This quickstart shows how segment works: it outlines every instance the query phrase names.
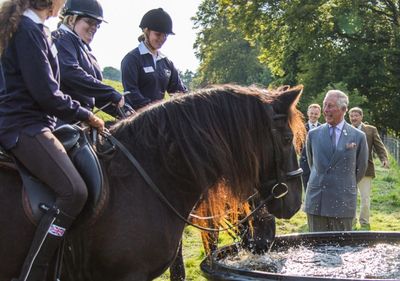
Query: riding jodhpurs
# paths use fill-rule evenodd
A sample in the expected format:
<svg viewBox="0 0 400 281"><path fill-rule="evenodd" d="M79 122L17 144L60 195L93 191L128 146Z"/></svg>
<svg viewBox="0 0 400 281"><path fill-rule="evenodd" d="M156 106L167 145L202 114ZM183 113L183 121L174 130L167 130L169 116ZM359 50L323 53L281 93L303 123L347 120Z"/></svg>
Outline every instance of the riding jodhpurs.
<svg viewBox="0 0 400 281"><path fill-rule="evenodd" d="M20 135L16 146L11 149L12 154L35 176L51 188L56 194L56 198L55 205L63 212L69 216L76 217L81 211L87 199L87 190L86 185L67 154L63 146L58 140L49 130L32 137L22 133Z"/></svg>
<svg viewBox="0 0 400 281"><path fill-rule="evenodd" d="M87 199L87 192L86 185L74 166L62 145L52 133L48 131L37 135L33 137L25 134L21 134L16 146L10 150L16 158L35 176L55 191L56 197L55 205L51 207L42 217L36 231L28 253L22 266L19 278L13 280L24 281L39 281L46 280L49 265L54 255L62 240L66 230L70 227L76 217L82 209Z"/></svg>

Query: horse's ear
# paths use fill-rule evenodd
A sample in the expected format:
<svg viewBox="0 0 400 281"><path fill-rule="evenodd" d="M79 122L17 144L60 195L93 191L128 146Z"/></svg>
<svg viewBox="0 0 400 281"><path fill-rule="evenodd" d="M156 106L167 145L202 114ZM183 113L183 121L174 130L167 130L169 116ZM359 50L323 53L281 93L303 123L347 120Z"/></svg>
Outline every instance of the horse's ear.
<svg viewBox="0 0 400 281"><path fill-rule="evenodd" d="M285 87L284 91L281 92L277 98L279 106L279 113L288 113L291 108L296 106L303 90L303 85L299 85L292 88L287 88Z"/></svg>

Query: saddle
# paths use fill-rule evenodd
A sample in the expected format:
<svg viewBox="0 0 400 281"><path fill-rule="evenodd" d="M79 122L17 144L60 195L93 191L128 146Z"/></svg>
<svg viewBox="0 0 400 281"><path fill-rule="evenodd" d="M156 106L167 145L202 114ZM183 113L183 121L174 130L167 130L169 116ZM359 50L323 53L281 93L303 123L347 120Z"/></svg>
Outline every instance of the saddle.
<svg viewBox="0 0 400 281"><path fill-rule="evenodd" d="M104 176L100 162L88 139L87 133L80 127L72 125L62 125L53 132L53 133L63 145L73 163L85 182L88 189L88 199L82 213L92 217L100 212L104 205L106 200L107 190L105 183ZM35 177L15 158L0 147L0 165L13 169L18 170L23 183L23 204L25 212L32 222L37 224L44 213L41 206L50 206L54 205L55 195L53 191L41 181Z"/></svg>

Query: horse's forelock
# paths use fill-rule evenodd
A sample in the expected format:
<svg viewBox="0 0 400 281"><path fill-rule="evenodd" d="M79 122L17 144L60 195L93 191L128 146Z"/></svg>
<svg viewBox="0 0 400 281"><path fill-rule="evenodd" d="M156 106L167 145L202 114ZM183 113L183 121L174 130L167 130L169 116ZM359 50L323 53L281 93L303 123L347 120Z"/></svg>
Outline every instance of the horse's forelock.
<svg viewBox="0 0 400 281"><path fill-rule="evenodd" d="M295 147L297 153L300 153L301 149L304 145L305 140L306 136L306 130L304 124L304 117L302 113L296 108L292 107L288 114L288 119L289 125L293 133L294 139L293 138L293 143Z"/></svg>

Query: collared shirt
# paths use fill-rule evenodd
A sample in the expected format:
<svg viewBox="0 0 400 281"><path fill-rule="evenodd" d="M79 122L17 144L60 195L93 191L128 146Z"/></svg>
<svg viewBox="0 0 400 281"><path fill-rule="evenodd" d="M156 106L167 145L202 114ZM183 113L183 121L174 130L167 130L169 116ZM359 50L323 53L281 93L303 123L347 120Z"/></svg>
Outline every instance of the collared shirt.
<svg viewBox="0 0 400 281"><path fill-rule="evenodd" d="M28 10L24 11L23 15L31 19L34 23L38 24L42 24L44 26L45 21L40 18L32 9L26 9Z"/></svg>
<svg viewBox="0 0 400 281"><path fill-rule="evenodd" d="M153 58L154 64L156 68L157 66L157 61L167 57L164 54L159 51L157 51L157 54L153 54L144 43L143 41L139 44L138 48L141 55L150 54Z"/></svg>
<svg viewBox="0 0 400 281"><path fill-rule="evenodd" d="M314 123L313 123L309 121L308 122L308 123L310 130L318 127L318 122Z"/></svg>
<svg viewBox="0 0 400 281"><path fill-rule="evenodd" d="M152 102L163 99L166 92L170 94L178 92L187 92L187 89L181 80L178 71L174 66L172 62L160 52L155 57L147 48L142 41L138 47L128 53L122 60L121 65L122 83L125 91L129 91L131 93L125 96L126 102L135 109L138 109Z"/></svg>
<svg viewBox="0 0 400 281"><path fill-rule="evenodd" d="M341 135L342 130L345 122L344 118L340 123L333 127L335 127L335 132L336 136L335 141L336 141L335 146L337 146L337 144ZM333 126L331 124L327 124L329 125L330 134L332 130L332 128Z"/></svg>

